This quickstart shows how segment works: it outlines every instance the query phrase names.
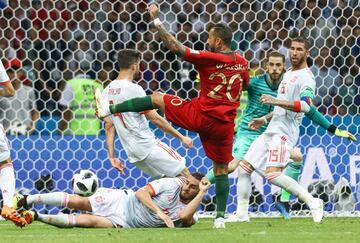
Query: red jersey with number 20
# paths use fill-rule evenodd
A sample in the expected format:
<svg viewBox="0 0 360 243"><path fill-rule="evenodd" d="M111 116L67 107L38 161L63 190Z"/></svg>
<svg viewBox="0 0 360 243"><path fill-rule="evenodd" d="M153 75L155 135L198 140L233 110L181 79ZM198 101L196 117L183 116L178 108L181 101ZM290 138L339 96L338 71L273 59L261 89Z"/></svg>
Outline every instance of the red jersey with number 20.
<svg viewBox="0 0 360 243"><path fill-rule="evenodd" d="M240 98L243 88L248 86L250 78L248 70L248 63L245 58L235 52L225 53L217 53L206 51L199 51L188 48L186 48L184 59L195 65L196 68L200 76L200 96L192 100L192 102L198 102L201 112L216 119L227 121L233 121L236 115L236 110L240 104Z"/></svg>

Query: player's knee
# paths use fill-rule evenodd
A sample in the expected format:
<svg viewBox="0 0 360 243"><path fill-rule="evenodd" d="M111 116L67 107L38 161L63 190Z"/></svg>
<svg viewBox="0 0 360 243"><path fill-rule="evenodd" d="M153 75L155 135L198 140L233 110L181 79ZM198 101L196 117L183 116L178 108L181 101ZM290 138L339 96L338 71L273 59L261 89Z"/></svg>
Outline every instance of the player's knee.
<svg viewBox="0 0 360 243"><path fill-rule="evenodd" d="M228 166L227 164L215 163L214 162L214 166L213 168L215 176L222 175L227 175L228 173Z"/></svg>
<svg viewBox="0 0 360 243"><path fill-rule="evenodd" d="M254 169L250 163L245 160L241 160L239 165L240 169L241 172L251 174L254 170Z"/></svg>
<svg viewBox="0 0 360 243"><path fill-rule="evenodd" d="M84 197L81 197L77 195L68 195L68 199L69 198L67 203L67 207L81 210L88 211L92 211L91 205L88 198Z"/></svg>
<svg viewBox="0 0 360 243"><path fill-rule="evenodd" d="M152 104L156 106L160 106L163 102L163 98L164 94L159 92L154 92L151 96Z"/></svg>
<svg viewBox="0 0 360 243"><path fill-rule="evenodd" d="M267 167L266 169L266 173L265 178L270 182L271 182L275 179L282 174L283 168L281 167Z"/></svg>

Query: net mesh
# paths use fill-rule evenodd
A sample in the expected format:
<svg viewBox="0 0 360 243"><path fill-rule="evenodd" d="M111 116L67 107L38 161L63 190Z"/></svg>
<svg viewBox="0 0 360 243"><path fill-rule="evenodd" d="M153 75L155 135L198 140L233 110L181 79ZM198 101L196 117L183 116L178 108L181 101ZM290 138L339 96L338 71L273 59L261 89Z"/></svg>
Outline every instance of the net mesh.
<svg viewBox="0 0 360 243"><path fill-rule="evenodd" d="M66 82L80 75L86 75L91 79L96 79L104 86L117 76L117 52L122 48L136 48L142 53L141 76L136 82L149 93L160 91L177 95L183 98L192 98L198 95L197 73L192 65L178 59L162 45L146 12L147 1L55 0L0 1L0 33L1 59L14 70L22 84L20 95L12 99L0 99L0 113L12 147L12 157L16 171L18 188L27 189L32 193L59 190L71 191L72 174L81 168L95 170L103 187L126 187L136 189L144 185L150 179L127 162L127 175L121 176L112 168L107 158L103 129L95 128L100 125L93 119L90 123L94 126L89 130L81 131L70 123L76 121L86 123L85 119L91 119L90 112L79 116L70 101L77 98L66 96ZM340 1L196 1L171 0L157 2L160 7L161 18L166 26L180 42L195 49L205 49L207 36L206 29L208 23L222 21L228 23L234 34L232 49L241 53L249 60L251 76L264 72L265 56L269 49L275 49L287 55L289 36L300 33L308 37L311 42L311 68L316 77L317 93L314 104L336 124L354 133L359 133L360 92L359 59L360 6L358 0ZM301 184L326 201L326 210L333 214L339 212L350 214L360 209L359 200L360 147L356 144L332 137L305 119L301 128L299 146L304 155ZM166 136L155 128L157 136L169 144L187 159L187 164L192 171L196 170L206 173L212 163L205 157L198 135L181 131L195 138L195 149L185 150L177 140ZM273 195L278 191L255 174L250 210L258 214L270 215L273 210ZM236 209L236 194L235 179L231 179L231 190L228 207L230 213ZM214 191L212 187L202 207L202 211L213 211ZM120 144L116 144L119 159L128 160ZM91 104L78 102L78 109L90 106L88 111L92 111ZM294 201L292 209L304 209L302 205Z"/></svg>

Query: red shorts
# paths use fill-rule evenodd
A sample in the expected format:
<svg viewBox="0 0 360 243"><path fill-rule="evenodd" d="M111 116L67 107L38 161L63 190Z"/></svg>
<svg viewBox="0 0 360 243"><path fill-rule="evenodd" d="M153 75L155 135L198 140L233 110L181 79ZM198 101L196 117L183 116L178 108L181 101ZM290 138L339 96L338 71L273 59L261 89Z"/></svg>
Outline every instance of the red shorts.
<svg viewBox="0 0 360 243"><path fill-rule="evenodd" d="M216 163L226 164L230 163L233 158L232 153L234 126L234 122L228 122L216 119L201 113L197 102L190 101L186 101L176 96L170 95L164 95L165 111L165 115L167 119L176 125L181 127L187 130L199 133L200 138L204 149L207 156Z"/></svg>

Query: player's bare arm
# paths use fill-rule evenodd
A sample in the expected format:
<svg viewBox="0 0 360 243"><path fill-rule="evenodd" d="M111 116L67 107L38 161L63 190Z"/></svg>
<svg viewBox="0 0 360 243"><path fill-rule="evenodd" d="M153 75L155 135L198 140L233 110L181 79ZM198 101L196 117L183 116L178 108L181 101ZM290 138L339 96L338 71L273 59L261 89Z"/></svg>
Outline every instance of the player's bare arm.
<svg viewBox="0 0 360 243"><path fill-rule="evenodd" d="M160 129L166 133L174 137L179 139L187 148L192 148L193 146L193 142L191 138L184 136L174 128L161 116L154 110L149 111L151 112L146 113L146 116L148 120L149 120Z"/></svg>
<svg viewBox="0 0 360 243"><path fill-rule="evenodd" d="M125 168L123 163L115 156L114 151L114 150L115 128L110 118L106 117L108 118L104 118L105 126L106 142L108 153L108 157L113 167L117 169L120 173L124 174L124 170Z"/></svg>
<svg viewBox="0 0 360 243"><path fill-rule="evenodd" d="M193 217L197 210L203 198L207 192L211 184L208 179L204 177L200 182L199 185L199 191L195 198L187 204L187 205L183 211L180 216L180 218L184 227L189 227L194 224L195 224L194 219Z"/></svg>
<svg viewBox="0 0 360 243"><path fill-rule="evenodd" d="M167 215L153 202L152 197L155 196L153 191L149 188L151 186L147 185L144 187L139 189L135 194L136 198L144 205L152 211L161 219L162 219L169 228L173 228L175 227L173 222L169 216Z"/></svg>
<svg viewBox="0 0 360 243"><path fill-rule="evenodd" d="M264 94L260 97L260 103L263 104L267 104L281 107L287 110L293 111L296 112L301 112L305 113L309 111L310 110L311 100L309 97L302 97L301 100L290 101L286 100L281 100L274 97L270 95Z"/></svg>
<svg viewBox="0 0 360 243"><path fill-rule="evenodd" d="M0 89L0 96L5 97L11 97L15 95L15 90L11 82L10 81L8 82L2 85L4 86Z"/></svg>
<svg viewBox="0 0 360 243"><path fill-rule="evenodd" d="M158 14L159 10L157 6L155 4L151 4L148 8L148 11L152 20L153 20L156 28L161 39L169 50L181 58L184 58L185 52L185 46L175 39L175 37L166 30L164 26L160 21L158 18Z"/></svg>

